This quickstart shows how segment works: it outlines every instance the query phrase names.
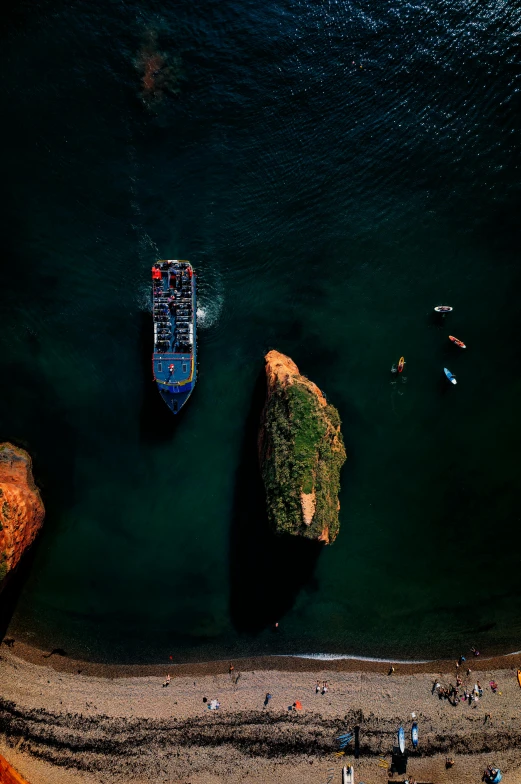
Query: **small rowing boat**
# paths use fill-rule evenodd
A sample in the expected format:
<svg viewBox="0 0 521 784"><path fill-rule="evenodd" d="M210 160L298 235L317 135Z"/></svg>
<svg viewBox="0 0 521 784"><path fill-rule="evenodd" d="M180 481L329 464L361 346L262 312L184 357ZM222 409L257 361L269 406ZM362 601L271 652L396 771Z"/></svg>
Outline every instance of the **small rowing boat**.
<svg viewBox="0 0 521 784"><path fill-rule="evenodd" d="M401 725L398 731L398 743L401 754L405 754L405 734L404 730L402 726Z"/></svg>
<svg viewBox="0 0 521 784"><path fill-rule="evenodd" d="M455 337L451 335L449 335L449 341L450 339L453 343L461 348L465 349L466 347L466 345L461 341Z"/></svg>
<svg viewBox="0 0 521 784"><path fill-rule="evenodd" d="M444 368L444 372L447 377L452 384L456 385L457 383L456 377L452 374L450 370L446 368Z"/></svg>
<svg viewBox="0 0 521 784"><path fill-rule="evenodd" d="M354 784L354 773L353 766L344 766L342 773L342 784Z"/></svg>
<svg viewBox="0 0 521 784"><path fill-rule="evenodd" d="M412 725L411 732L412 744L415 749L416 747L417 749L419 736L418 735L418 724L415 720Z"/></svg>
<svg viewBox="0 0 521 784"><path fill-rule="evenodd" d="M445 306L442 305L434 307L434 311L438 312L439 313L445 313L450 312L454 309L450 306Z"/></svg>
<svg viewBox="0 0 521 784"><path fill-rule="evenodd" d="M401 373L403 370L405 364L405 360L403 356L402 356L399 361L398 366L398 373Z"/></svg>

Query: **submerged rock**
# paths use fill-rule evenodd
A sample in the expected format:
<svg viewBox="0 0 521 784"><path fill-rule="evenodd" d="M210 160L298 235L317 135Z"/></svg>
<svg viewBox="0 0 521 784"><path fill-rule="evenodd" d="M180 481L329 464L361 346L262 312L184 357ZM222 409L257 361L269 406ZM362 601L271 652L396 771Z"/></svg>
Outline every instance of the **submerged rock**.
<svg viewBox="0 0 521 784"><path fill-rule="evenodd" d="M316 385L300 374L297 366L290 358L276 351L270 351L266 356L267 397L261 420L258 443L261 470L266 492L268 516L277 533L288 533L322 541L328 544L334 541L339 531L339 509L340 471L346 457L341 431L339 414Z"/></svg>
<svg viewBox="0 0 521 784"><path fill-rule="evenodd" d="M135 64L141 76L141 95L144 102L151 105L161 102L166 95L180 93L181 64L179 58L174 54L168 54L160 50L158 31L151 29L146 32L142 46L138 54Z"/></svg>
<svg viewBox="0 0 521 784"><path fill-rule="evenodd" d="M27 452L8 443L1 443L0 448L0 584L8 574L14 570L26 549L32 544L44 521L45 509L32 475L32 460Z"/></svg>

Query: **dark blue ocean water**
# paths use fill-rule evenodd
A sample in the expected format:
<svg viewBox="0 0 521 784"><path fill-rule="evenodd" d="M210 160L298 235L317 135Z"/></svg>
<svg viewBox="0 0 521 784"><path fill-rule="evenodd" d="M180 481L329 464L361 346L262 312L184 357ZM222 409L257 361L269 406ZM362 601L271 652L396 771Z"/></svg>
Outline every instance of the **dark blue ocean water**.
<svg viewBox="0 0 521 784"><path fill-rule="evenodd" d="M520 74L521 10L517 3L440 0L389 3L205 0L199 3L83 2L18 4L2 24L2 199L0 436L29 448L47 507L47 520L15 604L11 632L84 657L125 661L193 660L250 653L330 652L408 658L458 654L466 644L500 652L521 648L521 551L518 546L521 367L519 345ZM342 479L340 537L322 552L267 536L255 454L256 425L262 401L263 354L271 348L286 352L340 410L348 457ZM198 272L200 378L189 404L175 422L153 388L150 371L149 266L158 258L189 258ZM394 385L389 370L402 354L408 360L402 380ZM444 320L433 319L432 306L448 303L455 311ZM459 377L455 389L442 376L445 365ZM466 341L464 352L448 342L448 333Z"/></svg>

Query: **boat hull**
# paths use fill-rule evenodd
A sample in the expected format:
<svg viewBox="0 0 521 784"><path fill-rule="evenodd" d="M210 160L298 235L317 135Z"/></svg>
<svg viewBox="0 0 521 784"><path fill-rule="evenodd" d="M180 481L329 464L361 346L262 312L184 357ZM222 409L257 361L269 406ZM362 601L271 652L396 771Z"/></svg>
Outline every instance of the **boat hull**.
<svg viewBox="0 0 521 784"><path fill-rule="evenodd" d="M457 381L449 369L445 368L444 367L444 372L449 381L454 385L456 385Z"/></svg>
<svg viewBox="0 0 521 784"><path fill-rule="evenodd" d="M342 773L342 784L354 784L354 773L353 766L344 766Z"/></svg>
<svg viewBox="0 0 521 784"><path fill-rule="evenodd" d="M177 414L183 408L194 389L197 375L196 318L196 281L193 269L189 262L182 260L165 260L156 262L152 268L152 300L154 329L153 374L159 392L165 403L172 413Z"/></svg>
<svg viewBox="0 0 521 784"><path fill-rule="evenodd" d="M398 731L398 744L401 754L405 754L405 732L403 728L404 727L400 727Z"/></svg>

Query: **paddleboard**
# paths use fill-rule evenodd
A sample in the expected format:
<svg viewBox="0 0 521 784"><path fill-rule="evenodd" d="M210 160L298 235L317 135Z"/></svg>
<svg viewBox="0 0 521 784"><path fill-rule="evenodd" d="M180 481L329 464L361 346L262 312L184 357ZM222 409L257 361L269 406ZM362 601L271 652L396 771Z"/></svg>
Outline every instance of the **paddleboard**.
<svg viewBox="0 0 521 784"><path fill-rule="evenodd" d="M344 766L342 774L342 784L354 784L354 775L353 766Z"/></svg>
<svg viewBox="0 0 521 784"><path fill-rule="evenodd" d="M455 337L451 335L449 335L449 339L455 344L461 348L465 349L466 347L466 345L461 341Z"/></svg>
<svg viewBox="0 0 521 784"><path fill-rule="evenodd" d="M451 372L451 371L446 368L444 368L444 372L447 377L452 384L456 385L457 381L455 377Z"/></svg>
<svg viewBox="0 0 521 784"><path fill-rule="evenodd" d="M521 670L517 670L517 677L520 688L521 686Z"/></svg>
<svg viewBox="0 0 521 784"><path fill-rule="evenodd" d="M400 750L400 751L403 755L405 751L405 733L403 727L401 726L398 731L398 743Z"/></svg>
<svg viewBox="0 0 521 784"><path fill-rule="evenodd" d="M418 745L418 724L417 722L413 722L411 730L412 744L415 749Z"/></svg>
<svg viewBox="0 0 521 784"><path fill-rule="evenodd" d="M437 306L433 309L437 312L442 313L450 312L454 309L450 306Z"/></svg>

